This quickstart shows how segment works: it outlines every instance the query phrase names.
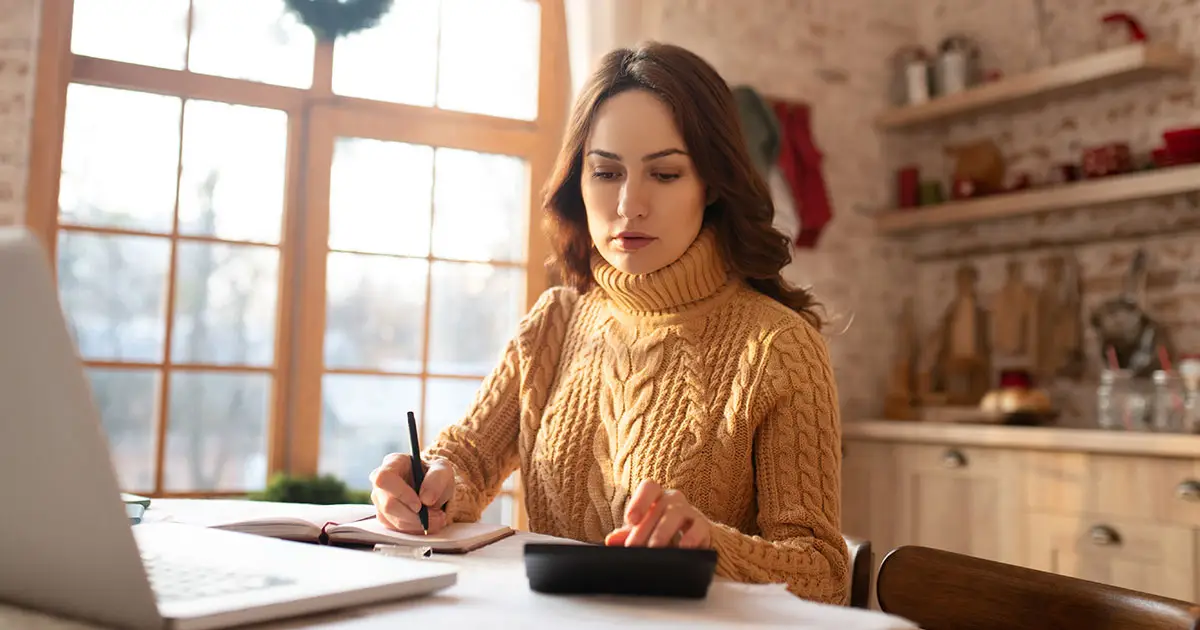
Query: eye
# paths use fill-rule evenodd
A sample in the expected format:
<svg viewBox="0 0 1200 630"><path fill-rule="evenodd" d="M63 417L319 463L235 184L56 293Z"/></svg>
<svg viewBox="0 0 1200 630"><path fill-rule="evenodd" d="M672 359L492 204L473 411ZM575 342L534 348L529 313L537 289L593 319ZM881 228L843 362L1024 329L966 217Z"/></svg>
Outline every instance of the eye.
<svg viewBox="0 0 1200 630"><path fill-rule="evenodd" d="M682 176L677 173L655 173L653 176L659 181L665 183L677 180Z"/></svg>
<svg viewBox="0 0 1200 630"><path fill-rule="evenodd" d="M599 180L614 180L620 176L619 172L598 170L594 170L592 173L592 178Z"/></svg>

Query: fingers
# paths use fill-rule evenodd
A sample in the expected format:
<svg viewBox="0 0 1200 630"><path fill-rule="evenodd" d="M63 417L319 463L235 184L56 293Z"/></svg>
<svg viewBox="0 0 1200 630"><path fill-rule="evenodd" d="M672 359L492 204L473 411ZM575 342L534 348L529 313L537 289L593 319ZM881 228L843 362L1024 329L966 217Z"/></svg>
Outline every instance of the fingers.
<svg viewBox="0 0 1200 630"><path fill-rule="evenodd" d="M454 472L451 466L443 460L433 460L428 466L420 491L420 503L425 505L442 507L452 498L454 485Z"/></svg>
<svg viewBox="0 0 1200 630"><path fill-rule="evenodd" d="M632 530L625 543L626 546L645 546L649 541L666 509L671 505L672 496L669 491L662 494L651 506L648 513L638 521L631 521Z"/></svg>
<svg viewBox="0 0 1200 630"><path fill-rule="evenodd" d="M640 523L644 515L650 511L653 505L663 493L662 487L656 482L649 480L644 480L639 485L626 507L625 516L625 523L631 525L636 525Z"/></svg>
<svg viewBox="0 0 1200 630"><path fill-rule="evenodd" d="M408 475L401 475L396 469L395 459L390 466L389 461L385 459L384 465L372 471L369 477L373 488L380 490L397 500L414 512L420 508L420 502L416 493L410 486L411 470L408 456L400 456L404 458L403 469L408 470Z"/></svg>
<svg viewBox="0 0 1200 630"><path fill-rule="evenodd" d="M694 509L687 504L673 503L667 506L649 538L646 546L653 547L667 547L676 542L675 537L680 534L692 524Z"/></svg>
<svg viewBox="0 0 1200 630"><path fill-rule="evenodd" d="M626 541L632 530L633 529L627 525L608 534L605 539L605 546L626 546Z"/></svg>
<svg viewBox="0 0 1200 630"><path fill-rule="evenodd" d="M379 489L374 489L372 493L372 500L376 507L378 520L386 526L397 531L412 534L423 534L423 528L416 512L410 509L394 497ZM444 528L448 523L448 518L443 510L435 508L428 508L429 533L433 534Z"/></svg>
<svg viewBox="0 0 1200 630"><path fill-rule="evenodd" d="M709 545L710 537L710 524L706 521L699 519L694 519L691 524L684 532L678 543L678 547L682 548L691 549L706 547Z"/></svg>

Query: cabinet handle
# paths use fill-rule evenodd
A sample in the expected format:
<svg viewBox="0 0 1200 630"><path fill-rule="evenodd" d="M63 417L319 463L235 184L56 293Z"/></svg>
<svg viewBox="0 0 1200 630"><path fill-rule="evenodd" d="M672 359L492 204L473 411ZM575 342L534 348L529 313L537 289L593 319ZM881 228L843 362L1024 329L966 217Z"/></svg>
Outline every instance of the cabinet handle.
<svg viewBox="0 0 1200 630"><path fill-rule="evenodd" d="M1111 527L1106 525L1097 525L1090 528L1089 535L1093 543L1099 546L1114 546L1120 544L1120 537L1117 531Z"/></svg>
<svg viewBox="0 0 1200 630"><path fill-rule="evenodd" d="M949 449L942 455L942 466L949 469L953 469L965 467L967 463L966 457L959 451L955 449Z"/></svg>
<svg viewBox="0 0 1200 630"><path fill-rule="evenodd" d="M1177 498L1186 501L1196 502L1200 500L1200 481L1194 480L1187 480L1182 482L1177 486L1176 491Z"/></svg>

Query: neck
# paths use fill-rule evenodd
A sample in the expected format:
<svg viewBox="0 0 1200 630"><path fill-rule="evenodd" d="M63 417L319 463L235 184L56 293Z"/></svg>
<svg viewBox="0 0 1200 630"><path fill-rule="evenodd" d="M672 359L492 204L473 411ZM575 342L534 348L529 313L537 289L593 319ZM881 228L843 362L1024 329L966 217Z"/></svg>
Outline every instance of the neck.
<svg viewBox="0 0 1200 630"><path fill-rule="evenodd" d="M592 271L597 284L621 310L637 315L671 314L683 312L712 296L729 282L728 269L719 250L715 233L710 229L704 229L681 257L664 268L645 274L628 274L615 268L597 254L593 254Z"/></svg>

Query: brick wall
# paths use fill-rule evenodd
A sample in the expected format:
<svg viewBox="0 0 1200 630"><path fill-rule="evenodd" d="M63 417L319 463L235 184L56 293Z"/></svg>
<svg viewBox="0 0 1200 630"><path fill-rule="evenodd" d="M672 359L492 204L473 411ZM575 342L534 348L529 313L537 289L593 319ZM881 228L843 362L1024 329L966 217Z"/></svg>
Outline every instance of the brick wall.
<svg viewBox="0 0 1200 630"><path fill-rule="evenodd" d="M1195 209L1185 198L1132 203L927 233L912 241L912 254L918 258L918 314L927 332L946 307L952 294L954 268L967 261L979 268L981 293L988 294L1002 286L1006 260L1023 260L1027 282L1036 285L1042 281L1036 261L1055 253L1074 253L1082 270L1084 312L1120 291L1133 251L1142 246L1149 250L1148 302L1153 314L1168 325L1180 351L1200 351L1200 240ZM1066 99L974 119L939 132L924 132L889 138L889 151L916 163L929 173L949 173L943 146L984 137L997 140L1010 170L1027 171L1039 177L1058 161L1077 160L1082 148L1103 142L1128 141L1136 155L1161 145L1161 131L1174 126L1200 124L1200 66L1188 78L1147 81L1123 87L1091 91ZM1041 46L1036 36L1034 3L1005 0L919 0L922 43L929 47L951 32L964 33L982 44L984 65L1012 74L1044 65L1048 59L1061 61L1096 51L1100 15L1118 8L1103 0L1051 0L1046 2L1048 46ZM1149 0L1126 4L1147 29L1152 39L1171 43L1200 59L1200 4L1186 0ZM1060 382L1052 387L1072 412L1067 424L1091 425L1097 367L1094 335L1088 334L1084 346L1092 365L1082 383ZM1040 244L1030 250L1013 247L1032 242Z"/></svg>
<svg viewBox="0 0 1200 630"><path fill-rule="evenodd" d="M745 3L722 0L660 0L658 14L651 17L650 37L688 47L710 61L731 84L748 84L771 96L809 102L813 108L815 139L825 155L824 172L834 209L834 219L816 250L798 250L785 274L793 283L810 284L838 321L830 327L829 341L846 419L878 414L888 367L880 352L893 346L893 316L910 287L911 268L900 244L877 238L865 213L887 201L892 165L870 123L885 105L890 73L888 59L895 49L918 38L914 0L756 0L751 11Z"/></svg>
<svg viewBox="0 0 1200 630"><path fill-rule="evenodd" d="M0 0L0 226L20 222L24 214L30 127L33 105L34 70L39 0Z"/></svg>

